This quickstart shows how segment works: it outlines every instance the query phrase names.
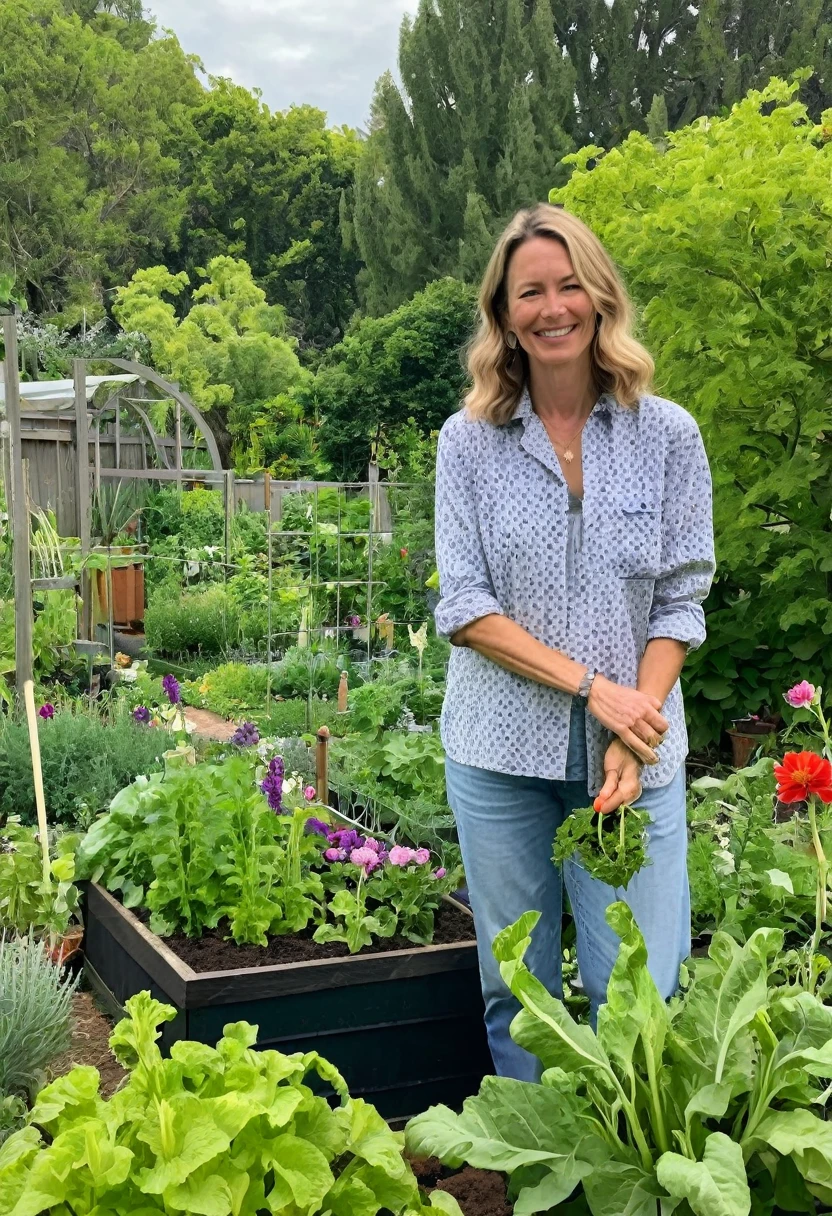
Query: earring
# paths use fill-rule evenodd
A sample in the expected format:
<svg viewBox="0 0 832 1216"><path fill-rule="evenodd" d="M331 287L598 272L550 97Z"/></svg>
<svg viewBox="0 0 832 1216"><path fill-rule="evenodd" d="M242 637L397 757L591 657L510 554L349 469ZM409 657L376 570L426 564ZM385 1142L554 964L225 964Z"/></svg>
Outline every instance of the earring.
<svg viewBox="0 0 832 1216"><path fill-rule="evenodd" d="M513 331L509 330L505 336L505 344L513 351L517 349L518 343L517 335Z"/></svg>

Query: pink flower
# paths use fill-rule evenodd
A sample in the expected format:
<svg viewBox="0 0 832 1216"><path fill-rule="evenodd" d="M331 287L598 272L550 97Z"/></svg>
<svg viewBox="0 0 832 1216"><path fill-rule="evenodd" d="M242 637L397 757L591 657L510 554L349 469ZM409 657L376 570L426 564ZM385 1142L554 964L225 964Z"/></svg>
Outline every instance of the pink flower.
<svg viewBox="0 0 832 1216"><path fill-rule="evenodd" d="M303 789L303 795L306 800L311 802L315 799L316 793L315 787L308 785Z"/></svg>
<svg viewBox="0 0 832 1216"><path fill-rule="evenodd" d="M381 864L378 853L373 849L365 845L364 847L353 849L349 857L350 862L355 865L363 868L365 875L368 875Z"/></svg>
<svg viewBox="0 0 832 1216"><path fill-rule="evenodd" d="M427 863L430 859L430 851L426 848L421 848L416 850L414 856L416 863L421 865Z"/></svg>
<svg viewBox="0 0 832 1216"><path fill-rule="evenodd" d="M441 879L445 877L447 872L444 867L440 867L433 873L432 877L435 879Z"/></svg>
<svg viewBox="0 0 832 1216"><path fill-rule="evenodd" d="M396 866L404 867L416 859L416 851L410 848L396 845L390 850L389 857L390 863Z"/></svg>
<svg viewBox="0 0 832 1216"><path fill-rule="evenodd" d="M784 695L784 699L794 708L805 708L811 705L814 699L816 691L814 686L805 680L803 680L788 690Z"/></svg>
<svg viewBox="0 0 832 1216"><path fill-rule="evenodd" d="M345 861L347 855L345 849L335 848L330 848L324 851L324 858L331 863Z"/></svg>

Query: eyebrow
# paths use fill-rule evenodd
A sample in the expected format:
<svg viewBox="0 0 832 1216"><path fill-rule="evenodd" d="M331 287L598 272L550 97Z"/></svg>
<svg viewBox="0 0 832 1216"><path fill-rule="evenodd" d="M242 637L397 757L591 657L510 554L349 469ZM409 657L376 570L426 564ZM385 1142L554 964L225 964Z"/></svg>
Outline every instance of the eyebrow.
<svg viewBox="0 0 832 1216"><path fill-rule="evenodd" d="M517 290L534 285L538 285L542 280L521 280L519 284L517 284ZM559 285L564 283L572 279L578 279L576 274L574 271L562 277L557 281Z"/></svg>

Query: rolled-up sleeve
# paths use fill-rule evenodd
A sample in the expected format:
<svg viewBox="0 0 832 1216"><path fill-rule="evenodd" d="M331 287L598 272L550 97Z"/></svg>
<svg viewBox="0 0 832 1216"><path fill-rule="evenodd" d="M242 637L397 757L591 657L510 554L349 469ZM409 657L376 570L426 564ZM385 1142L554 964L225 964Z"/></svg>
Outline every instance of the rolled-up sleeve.
<svg viewBox="0 0 832 1216"><path fill-rule="evenodd" d="M438 443L436 477L435 539L441 598L434 611L437 633L448 638L464 626L487 615L504 613L495 595L481 536L474 485L470 467L470 458L466 452L466 430L476 424L468 424L461 415L454 415L443 427Z"/></svg>
<svg viewBox="0 0 832 1216"><path fill-rule="evenodd" d="M693 419L688 417L669 446L665 474L662 513L663 534L660 578L656 579L648 626L648 638L670 638L685 643L689 649L695 649L705 640L706 632L702 604L708 594L715 570L713 532L711 475L701 435Z"/></svg>

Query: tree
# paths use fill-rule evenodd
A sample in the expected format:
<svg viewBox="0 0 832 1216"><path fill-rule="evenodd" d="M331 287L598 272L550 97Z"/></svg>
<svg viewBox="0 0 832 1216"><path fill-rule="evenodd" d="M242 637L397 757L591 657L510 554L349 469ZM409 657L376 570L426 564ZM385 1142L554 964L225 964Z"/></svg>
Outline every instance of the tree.
<svg viewBox="0 0 832 1216"><path fill-rule="evenodd" d="M150 41L137 25L138 49L125 48L118 38L128 26L117 14L92 14L101 29L66 11L60 0L4 0L0 15L0 267L13 273L31 308L40 313L64 312L66 320L80 319L82 307L94 318L103 314L103 287L127 278L136 267L162 254L177 235L184 209L184 195L178 184L178 164L168 153L171 132L201 93L190 62L172 36Z"/></svg>
<svg viewBox="0 0 832 1216"><path fill-rule="evenodd" d="M341 338L355 306L355 277L359 268L358 258L342 242L339 217L341 192L351 184L361 144L352 130L326 128L326 114L310 106L294 106L285 113L271 113L258 96L226 79L211 79L212 88L190 112L179 146L182 180L187 186L187 207L179 246L167 259L172 270L184 269L190 277L212 257L222 254L245 259L270 302L282 304L291 318L293 331L311 355Z"/></svg>
<svg viewBox="0 0 832 1216"><path fill-rule="evenodd" d="M288 336L285 312L279 305L269 305L261 288L255 284L247 263L222 255L211 260L203 277L207 280L193 292L193 304L183 320L178 320L174 307L163 296L180 296L189 282L184 271L174 275L162 265L138 271L128 285L118 290L113 313L125 330L145 333L150 341L155 367L178 381L205 413L227 466L234 458L250 466L251 429L269 408L269 403L310 375L301 368L295 351L296 341Z"/></svg>
<svg viewBox="0 0 832 1216"><path fill-rule="evenodd" d="M402 22L399 56L402 90L387 73L378 83L373 105L373 130L356 178L352 220L356 242L369 271L364 282L366 304L375 311L401 301L438 275L471 276L481 272L497 223L517 207L543 199L561 158L573 146L562 125L572 110L574 75L554 38L548 0L421 0L417 16Z"/></svg>
<svg viewBox="0 0 832 1216"><path fill-rule="evenodd" d="M657 357L657 389L692 411L702 428L714 475L718 573L706 610L710 637L686 667L696 747L714 739L728 719L780 704L781 692L808 670L826 687L832 674L832 341L829 319L832 273L827 252L832 244L829 185L832 168L832 109L815 126L796 96L801 80L787 84L777 79L734 106L727 117L702 120L668 135L666 152L638 132L606 154L591 145L572 157L576 170L567 186L553 190L553 198L589 222L621 267L641 311L642 338Z"/></svg>
<svg viewBox="0 0 832 1216"><path fill-rule="evenodd" d="M466 379L460 354L474 324L475 302L473 289L448 277L430 284L426 289L385 317L360 319L343 341L329 352L313 383L304 389L307 416L314 410L321 416L320 447L337 477L349 480L364 478L372 449L382 443L395 449L396 432L411 421L423 436L438 428L459 405Z"/></svg>

